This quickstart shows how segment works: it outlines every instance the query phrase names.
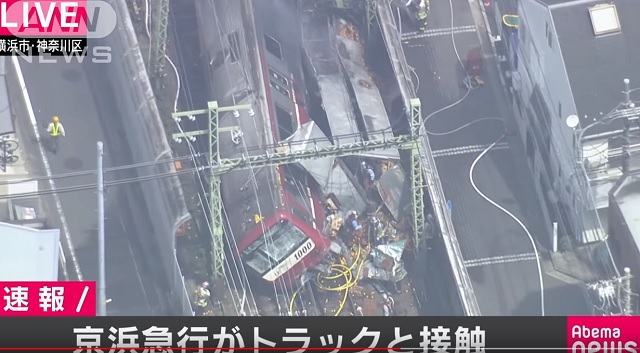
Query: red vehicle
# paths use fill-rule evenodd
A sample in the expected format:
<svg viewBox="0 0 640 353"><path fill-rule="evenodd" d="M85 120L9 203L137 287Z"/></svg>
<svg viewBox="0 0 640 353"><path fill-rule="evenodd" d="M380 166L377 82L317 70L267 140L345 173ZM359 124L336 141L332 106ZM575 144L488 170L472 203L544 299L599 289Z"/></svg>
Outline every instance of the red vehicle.
<svg viewBox="0 0 640 353"><path fill-rule="evenodd" d="M469 50L467 56L467 71L469 76L476 77L481 77L483 73L483 56L481 47L474 47Z"/></svg>
<svg viewBox="0 0 640 353"><path fill-rule="evenodd" d="M298 33L290 29L296 18L288 0L231 0L217 1L200 7L200 11L214 11L211 23L200 23L201 33L211 33L210 38L204 39L204 50L212 56L209 63L213 95L220 105L251 104L256 115L250 116L245 112L238 117L229 113L220 115L220 126L240 126L243 135L240 143L232 140L228 132L220 136L220 153L225 158L273 152L274 144L292 136L299 126L309 120L304 105L304 78L302 72ZM225 228L226 242L233 251L230 255L241 260L249 277L281 290L299 284L301 275L318 264L324 259L331 242L323 236L324 211L317 185L304 169L295 164L233 171L220 176L223 201L223 216L229 225Z"/></svg>

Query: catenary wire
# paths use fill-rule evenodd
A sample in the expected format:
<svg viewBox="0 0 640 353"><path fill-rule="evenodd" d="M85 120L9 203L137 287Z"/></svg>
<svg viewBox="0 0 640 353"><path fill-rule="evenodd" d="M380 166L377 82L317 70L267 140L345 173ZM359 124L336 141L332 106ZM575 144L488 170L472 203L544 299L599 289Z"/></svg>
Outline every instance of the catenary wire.
<svg viewBox="0 0 640 353"><path fill-rule="evenodd" d="M94 183L95 184L88 184L44 190L40 191L11 194L0 194L0 199L11 199L35 197L60 193L74 192L93 189L97 190L98 184ZM161 173L157 174L123 179L105 182L105 187L117 186L139 182L149 181L171 177L184 174L193 173L204 169L200 168L191 168L173 172Z"/></svg>
<svg viewBox="0 0 640 353"><path fill-rule="evenodd" d="M250 312L253 310L258 313L258 309L252 289L243 266L238 264L235 256L231 256L231 260L234 268L225 255L224 263L231 274L234 270L241 282L242 291L244 292L243 299L239 299L238 288L234 276L228 277L224 270L225 283L232 297L237 314L242 315L246 313L244 309L247 290L248 289L249 296L252 301L254 308L252 309L250 303L247 305ZM177 111L178 101L181 87L181 80L176 66L170 58L166 55L166 60L171 66L174 72L176 78L177 84L176 94L174 102L174 111ZM200 205L203 209L203 213L206 219L209 232L213 235L213 229L211 229L211 217L204 208L205 203L211 210L210 201L205 198L204 203L199 194ZM197 154L190 140L186 139L187 145L195 164L199 164L196 158ZM193 109L193 100L187 83L185 96L188 100L189 104ZM201 174L197 172L197 180L200 185L202 191L206 190ZM179 49L178 54L183 70L187 70L184 66L184 60ZM229 239L229 234L223 232L228 245L232 243ZM185 134L180 124L177 120L176 125L182 134ZM232 233L233 242L237 251L237 243L235 243L235 238ZM230 286L234 286L235 290L232 290Z"/></svg>
<svg viewBox="0 0 640 353"><path fill-rule="evenodd" d="M36 176L22 179L4 180L0 181L0 185L16 184L37 181L47 181L53 179L63 179L97 174L97 170L89 170L91 171L70 172L72 173L55 174L50 177L40 176ZM148 167L149 167L193 159L190 155L180 157L137 163L115 167L107 168L103 169L105 173Z"/></svg>

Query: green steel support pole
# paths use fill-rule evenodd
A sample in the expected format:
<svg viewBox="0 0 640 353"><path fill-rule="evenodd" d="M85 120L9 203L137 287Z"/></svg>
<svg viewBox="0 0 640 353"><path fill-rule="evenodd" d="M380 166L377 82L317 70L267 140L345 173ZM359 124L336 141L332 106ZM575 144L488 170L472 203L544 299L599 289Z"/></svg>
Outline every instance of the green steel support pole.
<svg viewBox="0 0 640 353"><path fill-rule="evenodd" d="M222 159L220 153L220 132L230 131L236 129L236 127L220 127L220 112L246 110L251 109L251 105L241 105L226 107L219 107L217 101L208 102L209 136L209 147L210 165L212 166L210 178L210 216L212 235L212 275L214 279L221 278L224 274L224 234L222 208L222 199L220 191L220 182L219 175L215 174L216 167L219 166Z"/></svg>
<svg viewBox="0 0 640 353"><path fill-rule="evenodd" d="M208 102L209 133L209 154L211 161L210 161L212 166L219 164L220 160L218 138L219 140L219 133L218 126L219 122L218 115L218 104L216 101Z"/></svg>
<svg viewBox="0 0 640 353"><path fill-rule="evenodd" d="M224 274L224 232L222 220L222 204L220 190L220 179L214 174L212 169L210 177L210 187L209 191L210 195L210 219L212 255L211 256L212 275L214 279L221 278ZM218 166L220 159L219 151L218 108L218 104L216 101L208 102L209 142L209 150L210 166Z"/></svg>
<svg viewBox="0 0 640 353"><path fill-rule="evenodd" d="M421 244L425 225L424 208L424 184L421 163L421 153L419 145L419 142L415 142L415 146L411 150L411 176L413 221L414 239L416 251L418 250Z"/></svg>
<svg viewBox="0 0 640 353"><path fill-rule="evenodd" d="M153 31L151 34L151 44L150 72L157 87L160 82L163 75L166 51L167 33L169 11L170 5L170 0L159 0L149 2L150 5L154 3L155 9L152 9L154 16L152 16L153 24Z"/></svg>
<svg viewBox="0 0 640 353"><path fill-rule="evenodd" d="M212 174L210 180L210 215L212 234L212 275L215 280L224 276L224 233L222 211L222 202L220 190L220 181L219 177Z"/></svg>
<svg viewBox="0 0 640 353"><path fill-rule="evenodd" d="M365 17L366 15L367 31L367 39L371 33L372 28L375 22L377 14L376 9L376 0L366 0L366 12Z"/></svg>
<svg viewBox="0 0 640 353"><path fill-rule="evenodd" d="M419 138L422 125L421 105L420 100L415 98L410 100L411 112L411 136L414 140L414 144L411 150L411 174L413 222L414 227L415 247L417 251L421 243L424 233L425 223L424 196L424 189L425 185L422 172L421 163L421 158L422 152L420 148L420 142Z"/></svg>
<svg viewBox="0 0 640 353"><path fill-rule="evenodd" d="M422 126L421 104L420 99L416 98L412 98L410 101L411 114L410 119L411 119L410 123L411 129L411 136L417 138L420 134Z"/></svg>

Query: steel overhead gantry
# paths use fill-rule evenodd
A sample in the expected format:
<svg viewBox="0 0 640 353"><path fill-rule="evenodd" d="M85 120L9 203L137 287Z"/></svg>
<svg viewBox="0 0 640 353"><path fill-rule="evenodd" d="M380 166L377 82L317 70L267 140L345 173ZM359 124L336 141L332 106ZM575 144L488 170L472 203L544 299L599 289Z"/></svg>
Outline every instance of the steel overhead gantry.
<svg viewBox="0 0 640 353"><path fill-rule="evenodd" d="M327 146L319 146L318 143L327 140L309 140L303 142L313 148L298 151L292 149L297 143L286 142L265 146L256 154L243 156L239 158L221 158L218 140L221 132L229 132L239 137L240 126L219 127L219 113L232 112L236 118L240 118L240 111L248 111L251 116L253 112L250 105L240 105L220 107L216 101L208 102L208 109L172 113L172 117L179 122L184 116L194 121L196 116L207 115L209 123L209 129L172 134L173 139L179 143L183 137L192 140L197 136L209 135L210 168L211 172L209 197L210 203L212 238L212 275L216 278L223 276L224 242L222 208L222 201L220 193L220 175L235 169L247 169L295 163L304 160L326 157L341 157L360 154L364 152L390 148L395 148L411 151L411 178L414 240L416 248L420 246L425 224L424 209L424 185L420 158L422 151L419 134L421 125L421 107L419 99L411 99L411 127L409 135L394 136L389 132L390 136L374 141L360 141L355 143L339 144L340 136L335 137L335 144ZM354 136L350 135L352 141Z"/></svg>

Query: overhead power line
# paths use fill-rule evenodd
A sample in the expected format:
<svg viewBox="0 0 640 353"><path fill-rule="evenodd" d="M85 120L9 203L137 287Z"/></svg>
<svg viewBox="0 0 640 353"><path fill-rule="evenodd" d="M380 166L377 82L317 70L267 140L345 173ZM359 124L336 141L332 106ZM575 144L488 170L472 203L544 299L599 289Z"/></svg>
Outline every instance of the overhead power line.
<svg viewBox="0 0 640 353"><path fill-rule="evenodd" d="M88 190L97 190L99 184L95 183L68 187L64 187L39 191L13 194L4 194L0 195L0 200L5 199L36 197L58 193L74 192ZM209 168L208 165L207 167L191 168L181 170L174 172L163 173L152 175L143 176L131 178L127 178L113 181L105 182L105 187L117 186L135 183L139 182L150 181L190 173L201 171Z"/></svg>
<svg viewBox="0 0 640 353"><path fill-rule="evenodd" d="M45 181L53 179L61 179L85 176L90 175L94 175L98 172L95 170L91 170L87 171L84 171L60 174L50 176L36 176L22 179L6 180L0 181L0 185L18 184L27 182L38 181ZM103 169L105 173L147 167L187 160L191 160L193 156L189 155L190 156L184 156L168 159L138 163ZM200 156L197 155L193 157Z"/></svg>

